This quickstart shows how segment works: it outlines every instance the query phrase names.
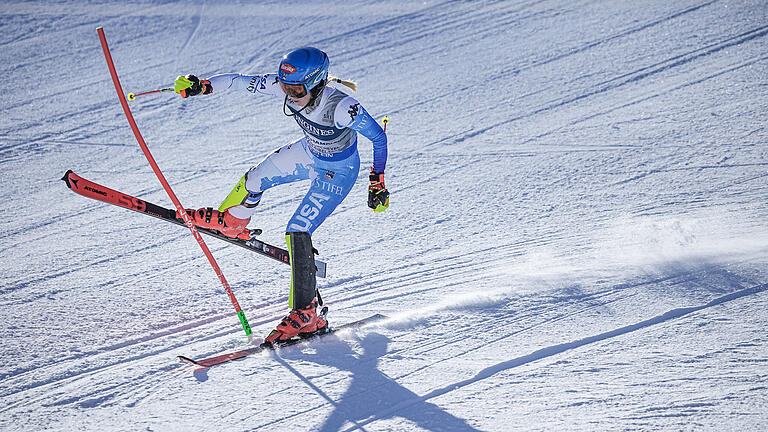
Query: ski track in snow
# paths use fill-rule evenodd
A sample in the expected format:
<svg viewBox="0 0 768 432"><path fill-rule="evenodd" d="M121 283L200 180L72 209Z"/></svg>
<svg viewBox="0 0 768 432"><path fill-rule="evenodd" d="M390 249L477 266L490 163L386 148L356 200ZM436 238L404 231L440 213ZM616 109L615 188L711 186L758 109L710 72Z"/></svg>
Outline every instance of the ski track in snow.
<svg viewBox="0 0 768 432"><path fill-rule="evenodd" d="M768 424L768 339L765 335L768 280L768 160L765 116L768 25L765 5L718 1L652 2L641 7L585 1L392 2L328 2L289 9L277 1L258 4L147 2L90 4L22 2L8 4L2 20L5 75L21 84L5 90L0 123L0 164L7 187L0 244L5 271L0 296L5 334L0 371L0 430L26 430L250 430L763 430ZM335 333L311 343L253 356L200 372L176 360L178 354L200 359L241 347L246 340L223 290L187 230L72 194L59 179L68 168L104 185L167 207L169 202L130 133L109 80L94 28L103 24L125 92L164 87L178 75L269 71L288 48L316 45L330 53L333 74L359 81L358 97L375 116L390 115L387 179L393 206L374 216L364 205L371 144L361 137L361 182L314 236L330 275L318 282L334 325L382 312L391 319L366 328ZM184 99L163 94L140 99L130 105L157 161L186 206L216 206L245 170L299 133L279 111L280 102L236 93ZM266 334L287 311L287 267L207 239L257 335ZM264 229L264 241L276 244L306 185L296 184L267 192L252 225Z"/></svg>

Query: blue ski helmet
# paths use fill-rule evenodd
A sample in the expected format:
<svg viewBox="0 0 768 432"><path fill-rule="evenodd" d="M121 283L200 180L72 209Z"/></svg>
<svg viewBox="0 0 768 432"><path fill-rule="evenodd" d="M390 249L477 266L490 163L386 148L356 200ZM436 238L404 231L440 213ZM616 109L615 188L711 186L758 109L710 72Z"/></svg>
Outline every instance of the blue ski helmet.
<svg viewBox="0 0 768 432"><path fill-rule="evenodd" d="M313 47L302 47L293 50L283 56L278 69L278 80L284 84L299 85L303 85L308 94L312 88L313 88L322 82L327 81L329 62L327 55L322 51Z"/></svg>

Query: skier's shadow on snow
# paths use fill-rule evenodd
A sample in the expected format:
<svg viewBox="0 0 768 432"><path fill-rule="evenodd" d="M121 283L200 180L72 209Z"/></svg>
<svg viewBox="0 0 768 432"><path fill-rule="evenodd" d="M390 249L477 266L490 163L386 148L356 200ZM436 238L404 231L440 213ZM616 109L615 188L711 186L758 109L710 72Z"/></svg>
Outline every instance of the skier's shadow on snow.
<svg viewBox="0 0 768 432"><path fill-rule="evenodd" d="M399 417L412 421L425 430L454 431L477 431L464 420L456 417L424 399L386 375L377 368L380 358L386 354L389 341L387 337L377 333L369 333L361 340L362 354L358 354L345 342L334 335L328 335L323 338L322 346L317 353L311 354L297 350L286 350L276 359L336 408L317 430L324 432L332 432L349 429L365 430L364 426L374 421ZM343 371L351 372L351 382L345 393L338 400L333 400L319 387L290 366L283 358L309 361Z"/></svg>

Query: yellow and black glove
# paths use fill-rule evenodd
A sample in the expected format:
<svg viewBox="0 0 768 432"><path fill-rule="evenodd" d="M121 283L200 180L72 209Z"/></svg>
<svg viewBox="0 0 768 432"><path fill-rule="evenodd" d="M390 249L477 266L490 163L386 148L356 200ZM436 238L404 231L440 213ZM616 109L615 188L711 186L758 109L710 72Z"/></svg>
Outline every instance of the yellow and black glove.
<svg viewBox="0 0 768 432"><path fill-rule="evenodd" d="M210 81L206 80L201 80L194 75L189 74L185 76L178 76L174 83L174 91L182 96L182 98L186 98L190 96L196 96L202 94L210 94L213 90Z"/></svg>

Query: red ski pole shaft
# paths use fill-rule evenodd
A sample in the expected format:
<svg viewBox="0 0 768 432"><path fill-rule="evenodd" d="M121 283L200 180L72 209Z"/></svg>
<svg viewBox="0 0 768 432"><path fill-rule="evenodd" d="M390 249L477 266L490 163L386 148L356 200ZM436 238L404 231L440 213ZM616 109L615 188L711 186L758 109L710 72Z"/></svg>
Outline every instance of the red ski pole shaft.
<svg viewBox="0 0 768 432"><path fill-rule="evenodd" d="M151 94L170 91L172 91L175 89L172 87L168 88L165 88L147 91L136 93L128 93L127 96L128 101L134 101L137 96L141 96Z"/></svg>
<svg viewBox="0 0 768 432"><path fill-rule="evenodd" d="M128 106L126 98L122 90L105 36L104 32L102 27L98 27L97 30L109 70L120 101L127 119L141 148L153 170L192 234L208 259L230 299L234 307L244 329L250 340L252 332L244 313L240 307L232 291L230 286L212 254L193 223L190 217L185 211L170 185L165 178L155 160L151 154L140 132Z"/></svg>

